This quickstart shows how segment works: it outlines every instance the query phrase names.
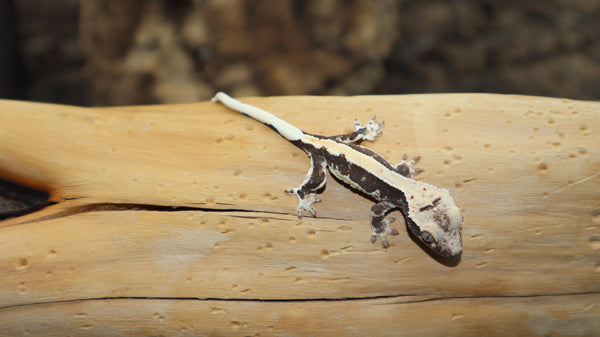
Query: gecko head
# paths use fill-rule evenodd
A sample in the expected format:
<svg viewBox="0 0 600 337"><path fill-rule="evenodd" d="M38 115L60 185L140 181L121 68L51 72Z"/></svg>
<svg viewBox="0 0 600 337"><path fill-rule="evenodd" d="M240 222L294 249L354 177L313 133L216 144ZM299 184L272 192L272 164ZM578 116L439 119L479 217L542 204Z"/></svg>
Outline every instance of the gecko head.
<svg viewBox="0 0 600 337"><path fill-rule="evenodd" d="M459 209L455 204L452 198L446 190L442 190L436 198L430 204L410 210L410 215L409 228L416 237L435 252L447 258L456 258L460 256L462 252L462 246L461 227L463 219Z"/></svg>

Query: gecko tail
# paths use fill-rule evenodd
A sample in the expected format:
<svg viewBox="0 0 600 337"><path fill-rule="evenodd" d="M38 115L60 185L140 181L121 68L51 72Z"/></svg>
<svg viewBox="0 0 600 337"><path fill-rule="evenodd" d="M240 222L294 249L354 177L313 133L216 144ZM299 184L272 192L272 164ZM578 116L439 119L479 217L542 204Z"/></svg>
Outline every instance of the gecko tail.
<svg viewBox="0 0 600 337"><path fill-rule="evenodd" d="M291 141L301 140L300 139L304 133L296 127L274 115L264 110L254 106L243 103L231 97L223 92L219 92L210 100L216 103L220 102L230 109L237 111L259 121L264 124L272 128L282 136Z"/></svg>

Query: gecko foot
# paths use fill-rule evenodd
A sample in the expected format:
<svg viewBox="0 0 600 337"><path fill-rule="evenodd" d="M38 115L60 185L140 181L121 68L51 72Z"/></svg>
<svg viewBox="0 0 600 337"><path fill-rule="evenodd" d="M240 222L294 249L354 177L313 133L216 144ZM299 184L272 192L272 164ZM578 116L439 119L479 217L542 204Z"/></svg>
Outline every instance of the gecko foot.
<svg viewBox="0 0 600 337"><path fill-rule="evenodd" d="M387 249L390 245L387 239L387 234L395 236L400 234L395 228L390 228L389 225L395 221L395 218L391 217L383 220L381 228L379 233L375 230L373 230L371 238L371 242L374 243L379 237L383 247Z"/></svg>
<svg viewBox="0 0 600 337"><path fill-rule="evenodd" d="M420 156L414 156L409 162L407 156L408 155L404 154L401 162L396 165L396 171L404 176L409 177L415 176L423 172L423 170L415 167L421 159Z"/></svg>
<svg viewBox="0 0 600 337"><path fill-rule="evenodd" d="M363 126L359 120L354 120L354 127L356 131L362 131L363 135L362 139L365 140L374 141L376 137L381 136L382 132L378 131L384 126L384 121L378 122L376 120L376 116L374 116L368 121L366 126Z"/></svg>
<svg viewBox="0 0 600 337"><path fill-rule="evenodd" d="M316 195L316 193L311 193L307 194L303 197L300 197L299 193L297 188L292 188L285 191L286 193L291 195L295 195L299 198L299 202L296 213L299 219L301 219L303 215L303 212L307 212L311 217L316 217L316 211L312 205L321 201Z"/></svg>

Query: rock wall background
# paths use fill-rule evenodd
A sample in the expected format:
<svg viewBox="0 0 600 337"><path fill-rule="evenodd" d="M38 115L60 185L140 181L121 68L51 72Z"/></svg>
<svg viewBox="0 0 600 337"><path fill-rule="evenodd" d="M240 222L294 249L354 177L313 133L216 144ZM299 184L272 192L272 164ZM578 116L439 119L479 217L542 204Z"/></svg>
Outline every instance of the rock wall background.
<svg viewBox="0 0 600 337"><path fill-rule="evenodd" d="M595 100L600 99L600 5L598 0L561 0L531 1L461 0L447 1L425 0L327 0L313 1L291 0L152 0L63 0L57 1L14 0L4 2L0 20L8 27L14 22L14 30L6 29L0 38L0 72L0 97L91 106L192 102L209 99L216 90L224 90L236 96L320 94L335 95L426 93L433 92L491 92L539 95Z"/></svg>

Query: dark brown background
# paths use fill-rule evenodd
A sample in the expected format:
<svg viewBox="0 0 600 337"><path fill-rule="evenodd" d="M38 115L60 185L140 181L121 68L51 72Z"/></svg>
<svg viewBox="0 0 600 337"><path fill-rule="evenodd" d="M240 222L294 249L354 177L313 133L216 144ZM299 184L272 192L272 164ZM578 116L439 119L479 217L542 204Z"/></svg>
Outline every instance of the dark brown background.
<svg viewBox="0 0 600 337"><path fill-rule="evenodd" d="M212 0L143 1L101 0L77 1L1 0L0 61L0 97L91 106L191 102L209 99L216 90L224 90L235 96L317 94L338 95L449 92L492 92L540 95L596 100L600 98L600 1L584 0L507 1L475 0L438 1L432 0L324 0L320 1Z"/></svg>

